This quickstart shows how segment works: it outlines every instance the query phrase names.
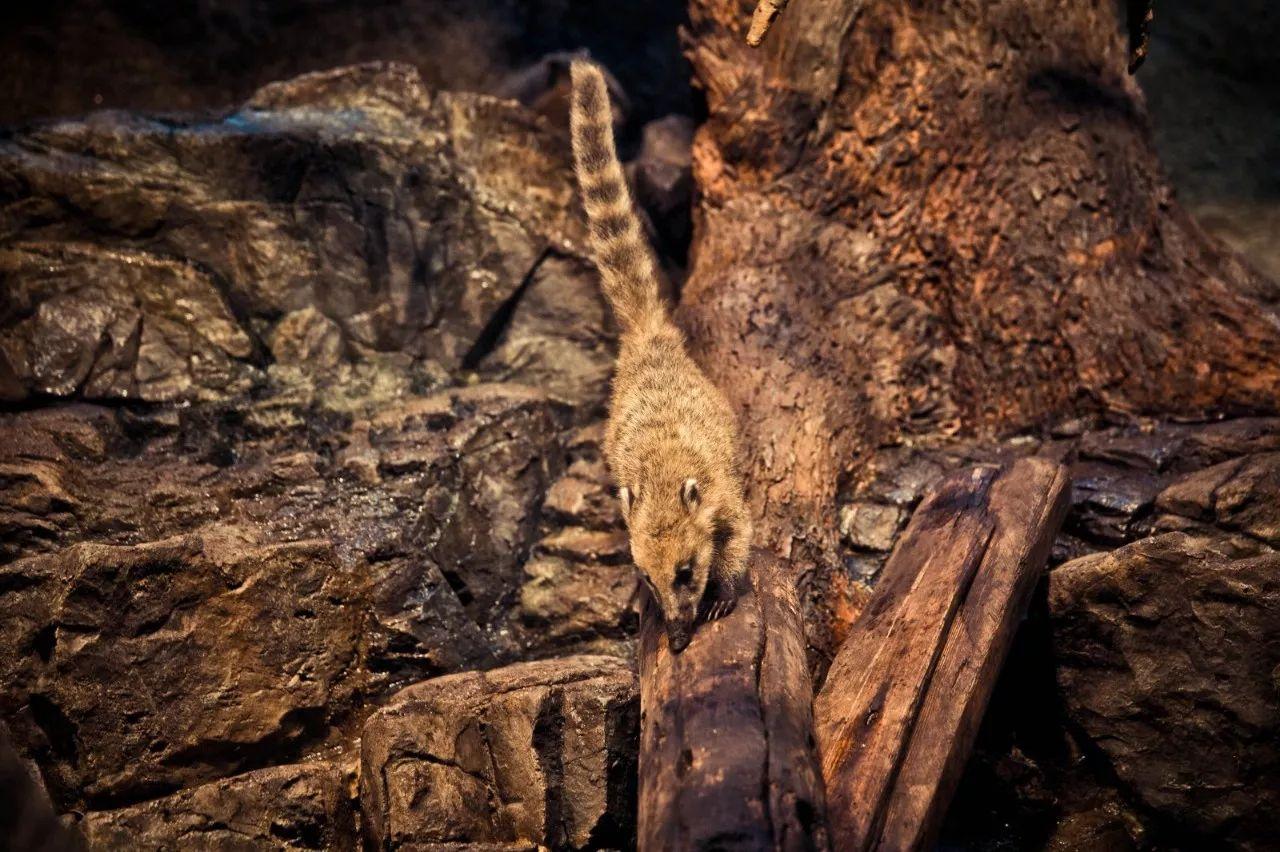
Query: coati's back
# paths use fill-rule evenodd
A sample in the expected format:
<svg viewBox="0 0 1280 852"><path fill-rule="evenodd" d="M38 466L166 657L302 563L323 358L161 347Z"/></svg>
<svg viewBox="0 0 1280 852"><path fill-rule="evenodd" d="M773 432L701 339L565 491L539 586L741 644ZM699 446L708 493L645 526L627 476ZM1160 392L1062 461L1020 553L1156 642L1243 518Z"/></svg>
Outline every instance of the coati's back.
<svg viewBox="0 0 1280 852"><path fill-rule="evenodd" d="M571 122L575 166L590 227L591 248L601 275L602 287L622 330L606 432L606 456L617 484L631 538L632 555L663 610L674 650L685 647L698 614L719 614L731 607L741 585L750 531L737 462L736 422L729 403L686 353L682 334L670 319L659 295L653 257L634 207L614 145L610 99L601 71L581 60L572 65L573 92Z"/></svg>

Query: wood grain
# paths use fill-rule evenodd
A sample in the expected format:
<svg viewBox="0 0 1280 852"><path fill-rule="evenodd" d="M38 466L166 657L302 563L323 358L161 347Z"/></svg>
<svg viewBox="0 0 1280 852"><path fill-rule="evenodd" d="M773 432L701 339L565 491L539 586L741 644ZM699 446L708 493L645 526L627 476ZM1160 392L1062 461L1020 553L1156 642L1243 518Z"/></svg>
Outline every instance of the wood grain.
<svg viewBox="0 0 1280 852"><path fill-rule="evenodd" d="M832 845L839 850L922 849L933 838L964 765L997 676L1064 513L1069 484L1065 470L1055 463L1032 457L1003 468L973 468L950 475L935 486L916 511L886 567L880 584L834 661L815 704L815 731L825 783Z"/></svg>

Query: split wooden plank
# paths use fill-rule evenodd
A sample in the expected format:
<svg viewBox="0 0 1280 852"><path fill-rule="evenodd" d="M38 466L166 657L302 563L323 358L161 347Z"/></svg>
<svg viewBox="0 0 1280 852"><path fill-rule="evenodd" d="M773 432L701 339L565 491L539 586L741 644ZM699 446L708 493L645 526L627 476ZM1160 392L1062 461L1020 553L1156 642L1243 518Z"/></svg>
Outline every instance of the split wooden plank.
<svg viewBox="0 0 1280 852"><path fill-rule="evenodd" d="M877 835L894 777L952 617L980 563L994 526L984 509L985 497L995 471L976 469L946 478L919 507L885 567L881 585L833 662L815 706L815 730L826 787L833 843L840 850L867 849Z"/></svg>
<svg viewBox="0 0 1280 852"><path fill-rule="evenodd" d="M995 526L983 563L948 634L947 643L935 671L892 795L876 849L888 850L932 848L971 751L992 691L1070 504L1071 481L1068 471L1061 465L1035 458L1020 462L992 484L989 503Z"/></svg>
<svg viewBox="0 0 1280 852"><path fill-rule="evenodd" d="M821 786L812 747L812 686L806 662L803 622L787 567L771 554L756 550L751 557L752 586L729 616L699 628L687 650L671 655L659 615L647 600L642 612L639 651L641 698L641 732L638 848L642 850L709 850L713 849L820 850L827 848Z"/></svg>
<svg viewBox="0 0 1280 852"><path fill-rule="evenodd" d="M815 730L825 782L832 845L840 850L913 849L933 836L973 742L972 738L1017 625L1058 528L1066 502L1067 478L1060 466L1042 459L1024 459L1004 468L975 468L948 476L935 487L913 515L865 612L836 656L815 706Z"/></svg>

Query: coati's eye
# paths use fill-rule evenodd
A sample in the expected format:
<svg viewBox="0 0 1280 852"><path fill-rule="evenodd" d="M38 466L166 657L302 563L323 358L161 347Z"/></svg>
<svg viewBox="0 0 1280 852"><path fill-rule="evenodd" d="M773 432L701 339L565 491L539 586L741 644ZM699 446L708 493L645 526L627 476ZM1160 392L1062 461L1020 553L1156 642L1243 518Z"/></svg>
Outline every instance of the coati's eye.
<svg viewBox="0 0 1280 852"><path fill-rule="evenodd" d="M698 503L700 499L700 490L696 479L692 478L688 478L683 483L681 489L681 498L686 508L692 510Z"/></svg>
<svg viewBox="0 0 1280 852"><path fill-rule="evenodd" d="M692 560L689 560L676 567L673 582L675 586L680 586L687 587L691 585L693 580L693 565Z"/></svg>

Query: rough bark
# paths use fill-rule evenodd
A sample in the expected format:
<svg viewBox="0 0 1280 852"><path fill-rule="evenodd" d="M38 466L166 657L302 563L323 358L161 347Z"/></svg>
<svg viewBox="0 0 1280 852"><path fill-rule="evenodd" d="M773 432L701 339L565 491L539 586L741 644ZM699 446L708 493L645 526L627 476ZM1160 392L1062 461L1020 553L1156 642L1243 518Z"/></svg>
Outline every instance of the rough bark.
<svg viewBox="0 0 1280 852"><path fill-rule="evenodd" d="M758 52L743 43L750 9L735 0L693 0L689 51L711 115L694 142L694 170L700 194L691 272L681 306L702 363L742 408L760 542L804 565L829 564L836 530L835 497L875 446L920 434L991 433L1035 426L1052 417L1091 411L1163 413L1277 409L1280 351L1274 289L1209 239L1176 207L1150 147L1141 94L1126 73L1126 45L1111 3L931 2L816 0L790 5ZM824 571L810 594L820 604L818 646L828 651L848 624L841 577Z"/></svg>
<svg viewBox="0 0 1280 852"><path fill-rule="evenodd" d="M826 849L821 787L813 757L810 739L812 688L805 659L803 623L790 578L777 558L758 550L752 556L752 586L730 615L700 628L689 647L679 655L669 653L659 614L648 604L642 613L639 654L641 701L639 848L646 850L708 850L724 848L798 850Z"/></svg>

